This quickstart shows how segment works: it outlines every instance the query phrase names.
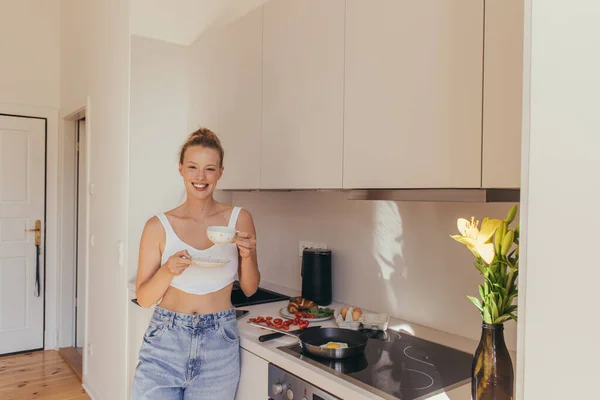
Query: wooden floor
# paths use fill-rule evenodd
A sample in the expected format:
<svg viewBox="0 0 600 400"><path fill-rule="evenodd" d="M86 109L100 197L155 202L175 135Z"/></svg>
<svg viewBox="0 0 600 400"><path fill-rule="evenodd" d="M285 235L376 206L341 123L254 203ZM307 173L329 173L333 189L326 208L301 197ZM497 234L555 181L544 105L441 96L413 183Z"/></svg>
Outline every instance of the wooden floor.
<svg viewBox="0 0 600 400"><path fill-rule="evenodd" d="M55 400L82 400L90 398L82 388L80 380L66 362L62 358L57 351L49 350L0 357L0 400L28 400L32 399Z"/></svg>

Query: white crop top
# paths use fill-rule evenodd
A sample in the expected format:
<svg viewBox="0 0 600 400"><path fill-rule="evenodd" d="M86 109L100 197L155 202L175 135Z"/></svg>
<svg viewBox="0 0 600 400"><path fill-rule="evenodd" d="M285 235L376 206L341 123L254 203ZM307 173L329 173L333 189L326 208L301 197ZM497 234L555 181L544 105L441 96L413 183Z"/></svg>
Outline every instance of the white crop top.
<svg viewBox="0 0 600 400"><path fill-rule="evenodd" d="M183 242L176 234L164 213L157 215L164 228L166 235L165 247L161 259L161 265L164 265L170 256L179 251L186 249L192 258L199 257L214 257L225 258L231 261L224 266L218 267L202 267L192 264L181 274L172 278L171 285L183 291L193 294L205 294L217 291L225 287L231 283L237 278L238 266L238 254L237 245L233 243L214 245L204 250L197 249ZM241 207L234 207L232 211L228 226L235 229Z"/></svg>

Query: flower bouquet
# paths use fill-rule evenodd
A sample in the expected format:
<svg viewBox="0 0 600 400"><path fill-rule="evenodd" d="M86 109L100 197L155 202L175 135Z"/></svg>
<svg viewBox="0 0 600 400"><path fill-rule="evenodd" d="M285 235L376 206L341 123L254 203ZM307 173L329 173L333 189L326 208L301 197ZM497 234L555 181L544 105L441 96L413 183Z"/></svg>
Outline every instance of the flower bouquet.
<svg viewBox="0 0 600 400"><path fill-rule="evenodd" d="M509 211L505 220L484 218L479 229L479 222L472 217L470 221L462 218L458 219L457 224L460 235L450 236L466 246L475 256L474 265L484 278L483 285L478 285L480 298L467 296L480 311L483 320L481 338L473 358L471 390L473 400L512 400L514 389L514 373L510 356L504 340L503 331L503 323L510 319L517 321L516 311L518 306L513 303L518 294L517 281L519 266L519 224L511 231L510 226L516 216L517 210L516 204Z"/></svg>

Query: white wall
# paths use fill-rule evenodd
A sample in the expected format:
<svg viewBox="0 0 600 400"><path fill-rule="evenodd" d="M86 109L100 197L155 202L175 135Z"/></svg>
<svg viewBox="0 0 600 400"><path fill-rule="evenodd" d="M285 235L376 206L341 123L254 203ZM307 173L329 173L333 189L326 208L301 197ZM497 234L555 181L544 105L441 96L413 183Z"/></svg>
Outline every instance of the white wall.
<svg viewBox="0 0 600 400"><path fill-rule="evenodd" d="M56 300L58 296L56 289L58 249L58 226L60 222L57 216L59 193L57 189L58 173L58 111L60 95L60 0L0 0L0 113L33 116L47 118L47 152L46 245L44 249L46 262L45 271L47 275L45 293L45 348L54 348L56 344L57 316Z"/></svg>
<svg viewBox="0 0 600 400"><path fill-rule="evenodd" d="M129 277L134 278L137 270L138 248L140 238L145 222L157 213L166 211L178 205L185 190L178 172L178 151L188 133L187 123L188 109L188 91L187 82L188 58L187 47L179 45L132 35L131 42L131 112L130 157L129 239L131 244L129 251Z"/></svg>
<svg viewBox="0 0 600 400"><path fill-rule="evenodd" d="M86 61L90 102L88 126L91 142L90 181L95 187L90 206L90 231L95 237L95 245L90 250L89 289L88 324L87 329L88 341L93 347L93 353L89 358L84 382L99 399L120 399L126 396L126 373L127 295L126 279L127 273L127 245L124 246L124 262L122 266L118 265L117 241L126 241L128 232L129 156L129 61L130 54L129 21L129 2L120 0L105 0L91 3L86 20L89 35L86 42L91 54Z"/></svg>
<svg viewBox="0 0 600 400"><path fill-rule="evenodd" d="M266 2L268 0L204 0L200 1L194 0L179 0L175 4L159 0L131 0L131 30L132 34L187 46L191 44L208 29L226 24L242 16Z"/></svg>
<svg viewBox="0 0 600 400"><path fill-rule="evenodd" d="M129 62L130 48L129 25L129 2L118 0L91 1L85 2L64 0L61 4L63 18L63 57L73 62L62 70L72 81L64 85L61 101L64 106L63 114L70 112L69 108L81 106L85 95L89 100L86 116L91 149L90 160L90 181L94 186L94 193L90 200L90 232L94 237L94 243L89 252L89 269L87 340L92 350L85 360L83 382L86 389L96 400L123 399L127 397L126 371L127 337L127 293L126 282L129 178ZM118 241L124 242L124 264L120 266L118 260ZM83 46L84 50L81 64L73 59ZM85 69L79 72L82 65Z"/></svg>
<svg viewBox="0 0 600 400"><path fill-rule="evenodd" d="M136 276L139 244L142 230L146 221L155 214L166 211L178 205L182 198L184 190L178 171L178 150L188 133L187 124L188 98L187 78L188 64L187 47L137 36L131 36L131 104L130 151L129 238L128 277L133 280ZM128 363L128 386L130 386L143 334L150 316L149 310L130 304Z"/></svg>
<svg viewBox="0 0 600 400"><path fill-rule="evenodd" d="M60 220L61 226L61 241L59 257L59 279L61 289L58 295L59 340L58 347L69 347L74 345L75 289L75 215L73 211L75 204L75 189L74 185L75 171L75 157L74 152L76 139L74 122L63 118L86 106L87 96L85 40L84 31L85 22L84 17L86 3L78 0L62 0L60 4L60 81L59 162L60 174L58 184L61 192L62 214Z"/></svg>
<svg viewBox="0 0 600 400"><path fill-rule="evenodd" d="M527 8L531 8L531 20L526 31L530 44L526 42L526 64L531 63L531 70L525 81L530 80L530 103L524 102L524 112L530 123L525 132L529 140L527 208L522 212L527 225L524 270L528 287L520 302L525 306L519 330L524 342L522 347L524 354L520 367L524 375L518 394L520 399L585 399L597 397L597 362L600 356L595 323L600 269L595 251L598 247L600 181L596 178L600 167L600 97L600 54L597 50L600 46L600 2L589 0L564 0L527 1Z"/></svg>
<svg viewBox="0 0 600 400"><path fill-rule="evenodd" d="M0 0L0 53L1 57L0 68L0 102L58 108L60 96L60 0Z"/></svg>
<svg viewBox="0 0 600 400"><path fill-rule="evenodd" d="M85 31L86 20L85 19L86 1L74 0L61 0L60 15L61 22L60 37L60 72L61 76L60 95L60 99L61 117L70 114L86 105L87 90L86 67L86 60Z"/></svg>
<svg viewBox="0 0 600 400"><path fill-rule="evenodd" d="M257 228L259 265L263 280L297 289L301 289L299 241L304 240L326 245L333 250L334 299L381 312L389 312L396 317L444 331L479 340L482 317L465 295L479 296L477 286L483 279L473 266L473 255L463 246L449 237L457 233L456 220L461 217L469 218L473 216L480 220L485 216L504 218L511 204L393 202L389 201L348 201L343 193L327 192L253 193L234 193L233 204L247 208L253 215ZM516 323L507 322L505 334L508 347L516 350Z"/></svg>

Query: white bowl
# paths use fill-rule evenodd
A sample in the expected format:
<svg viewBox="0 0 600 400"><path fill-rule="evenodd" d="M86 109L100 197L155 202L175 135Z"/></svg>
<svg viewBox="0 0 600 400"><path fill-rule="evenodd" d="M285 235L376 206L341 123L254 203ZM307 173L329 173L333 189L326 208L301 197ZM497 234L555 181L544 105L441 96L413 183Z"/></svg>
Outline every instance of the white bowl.
<svg viewBox="0 0 600 400"><path fill-rule="evenodd" d="M207 229L207 236L213 243L218 244L222 244L231 243L235 237L237 232L235 229L224 226L208 226Z"/></svg>

